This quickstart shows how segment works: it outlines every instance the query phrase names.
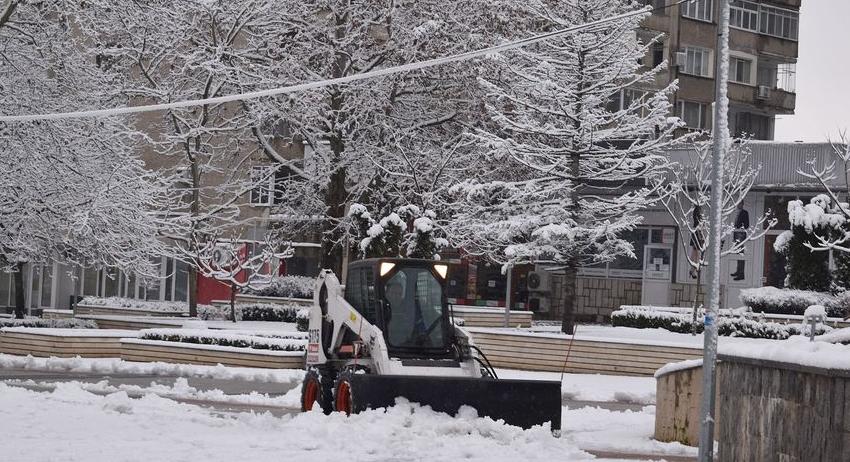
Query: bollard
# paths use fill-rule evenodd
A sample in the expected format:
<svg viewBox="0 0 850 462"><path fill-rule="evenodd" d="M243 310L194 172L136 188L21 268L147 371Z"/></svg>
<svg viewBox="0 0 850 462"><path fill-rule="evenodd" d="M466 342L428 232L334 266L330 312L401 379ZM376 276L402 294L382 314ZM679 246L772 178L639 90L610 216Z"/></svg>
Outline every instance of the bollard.
<svg viewBox="0 0 850 462"><path fill-rule="evenodd" d="M804 324L808 323L810 328L809 335L810 341L814 341L815 333L817 325L826 321L826 312L824 307L820 305L812 305L805 310L804 317Z"/></svg>

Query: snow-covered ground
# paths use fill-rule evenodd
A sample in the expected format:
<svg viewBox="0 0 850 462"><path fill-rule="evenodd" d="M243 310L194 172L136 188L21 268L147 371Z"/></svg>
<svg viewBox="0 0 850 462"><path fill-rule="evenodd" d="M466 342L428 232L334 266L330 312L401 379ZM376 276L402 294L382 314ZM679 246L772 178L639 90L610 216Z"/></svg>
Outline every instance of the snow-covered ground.
<svg viewBox="0 0 850 462"><path fill-rule="evenodd" d="M552 372L534 372L505 369L497 369L498 378L515 379L552 380L562 380L562 395L564 400L614 402L634 404L655 404L656 392L656 380L652 377L638 377L616 376L593 374L563 374Z"/></svg>
<svg viewBox="0 0 850 462"><path fill-rule="evenodd" d="M285 395L271 396L259 393L226 394L221 391L195 388L180 378L171 384L129 385L105 381L10 380L15 387L0 382L0 434L16 434L0 445L0 458L3 462L44 461L178 461L189 460L230 461L236 457L252 461L285 460L312 461L345 456L347 460L554 460L577 461L593 459L591 451L654 455L645 460L660 460L662 455L695 455L695 449L676 444L658 443L651 439L654 429L654 405L655 393L654 378L574 374L564 374L563 438L553 439L547 429L522 430L465 413L455 418L404 402L386 411L378 410L347 418L340 415L298 414L300 387L293 387ZM171 375L297 384L303 371L272 371L257 369L125 362L117 359L45 359L0 355L0 367L41 371L112 374ZM498 370L500 377L557 380L561 374ZM256 412L218 412L215 404L231 404L251 407ZM606 409L606 402L639 404L626 411ZM209 403L211 408L180 403L174 400ZM291 411L266 413L262 406ZM590 406L576 401L600 401Z"/></svg>
<svg viewBox="0 0 850 462"><path fill-rule="evenodd" d="M5 438L2 446L3 460L7 462L62 461L220 461L249 460L253 462L288 460L321 461L343 457L347 460L403 460L452 461L461 459L494 461L533 460L581 461L594 459L579 448L658 454L693 454L693 450L676 444L664 444L651 441L654 408L650 406L638 412L618 412L595 408L563 409L564 434L561 439L553 438L547 428L523 430L476 416L470 408L453 418L404 401L387 410L376 410L349 417L338 414L327 416L317 412L276 417L266 413L242 413L223 416L201 407L179 403L154 395L132 400L124 390L101 397L88 392L75 383L58 384L53 392L41 393L0 384L0 434L15 436Z"/></svg>

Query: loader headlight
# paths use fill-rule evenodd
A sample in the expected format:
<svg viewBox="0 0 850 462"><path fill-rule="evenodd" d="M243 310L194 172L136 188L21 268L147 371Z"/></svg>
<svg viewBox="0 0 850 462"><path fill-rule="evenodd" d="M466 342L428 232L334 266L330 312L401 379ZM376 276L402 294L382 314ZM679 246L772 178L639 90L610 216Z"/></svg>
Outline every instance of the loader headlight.
<svg viewBox="0 0 850 462"><path fill-rule="evenodd" d="M435 270L444 280L446 278L448 270L448 266L444 264L437 264L433 266Z"/></svg>
<svg viewBox="0 0 850 462"><path fill-rule="evenodd" d="M382 262L380 265L379 273L380 271L380 276L384 276L389 272L390 272L395 265L395 263L387 262Z"/></svg>

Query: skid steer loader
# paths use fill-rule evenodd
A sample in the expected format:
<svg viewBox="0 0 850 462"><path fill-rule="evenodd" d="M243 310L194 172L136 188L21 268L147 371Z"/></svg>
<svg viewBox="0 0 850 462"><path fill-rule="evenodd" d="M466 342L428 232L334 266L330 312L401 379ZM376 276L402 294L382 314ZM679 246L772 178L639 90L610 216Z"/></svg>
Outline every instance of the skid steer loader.
<svg viewBox="0 0 850 462"><path fill-rule="evenodd" d="M367 409L393 406L396 398L401 397L453 415L464 405L474 407L480 416L486 416L525 428L549 422L554 435L560 435L561 413L560 381L499 380L495 371L464 329L454 323L444 294L448 265L437 261L383 258L357 261L349 265L347 281L344 291L337 278L330 270L323 270L317 280L313 306L310 313L306 362L307 371L302 388L302 411L308 411L318 404L326 414L335 411L351 414Z"/></svg>

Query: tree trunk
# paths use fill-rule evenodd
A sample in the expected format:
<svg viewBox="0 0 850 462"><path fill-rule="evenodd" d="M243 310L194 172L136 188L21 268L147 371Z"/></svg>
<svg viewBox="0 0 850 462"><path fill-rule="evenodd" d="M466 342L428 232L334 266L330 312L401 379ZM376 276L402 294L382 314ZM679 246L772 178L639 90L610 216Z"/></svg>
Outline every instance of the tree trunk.
<svg viewBox="0 0 850 462"><path fill-rule="evenodd" d="M563 303L562 326L562 332L571 335L574 333L575 329L577 281L577 273L578 269L575 262L571 262L565 270L565 279L563 289Z"/></svg>
<svg viewBox="0 0 850 462"><path fill-rule="evenodd" d="M236 323L237 319L235 307L235 299L236 291L237 291L235 283L231 283L230 306L232 322Z"/></svg>
<svg viewBox="0 0 850 462"><path fill-rule="evenodd" d="M701 281L702 265L700 264L697 270L697 277L696 286L697 288L693 305L692 333L694 337L697 333L698 309L700 305L699 300L701 289Z"/></svg>
<svg viewBox="0 0 850 462"><path fill-rule="evenodd" d="M189 313L190 317L196 318L198 314L197 313L197 279L198 281L197 269L193 266L189 266L188 277L188 293Z"/></svg>
<svg viewBox="0 0 850 462"><path fill-rule="evenodd" d="M24 289L24 269L25 263L19 262L16 265L16 270L14 274L15 300L15 308L14 310L15 318L20 319L24 319L26 307L26 299Z"/></svg>

